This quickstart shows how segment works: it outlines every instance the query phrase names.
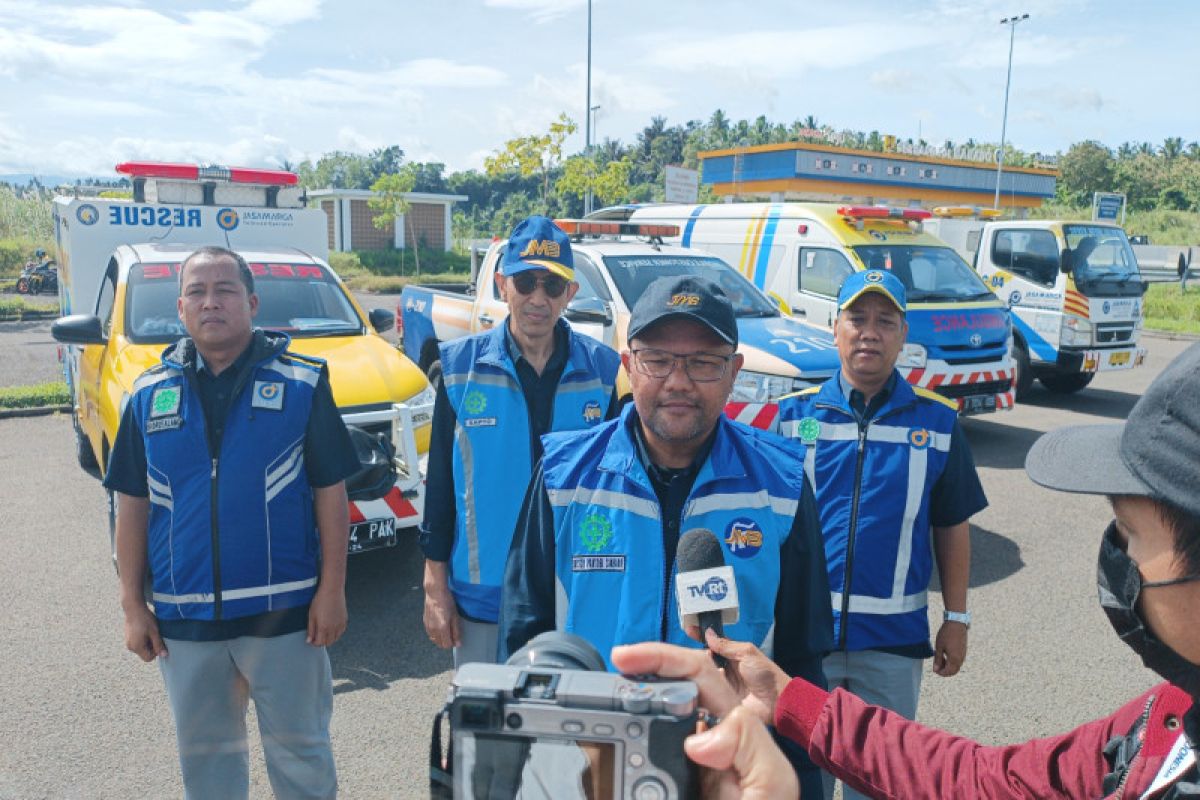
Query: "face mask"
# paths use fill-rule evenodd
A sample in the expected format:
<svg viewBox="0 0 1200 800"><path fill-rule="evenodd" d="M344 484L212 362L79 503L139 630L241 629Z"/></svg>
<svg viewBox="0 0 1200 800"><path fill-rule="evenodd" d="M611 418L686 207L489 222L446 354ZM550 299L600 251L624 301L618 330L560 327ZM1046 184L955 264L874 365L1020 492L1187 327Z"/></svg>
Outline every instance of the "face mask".
<svg viewBox="0 0 1200 800"><path fill-rule="evenodd" d="M1098 564L1098 583L1100 603L1117 635L1142 658L1144 665L1193 697L1200 700L1200 667L1188 661L1157 639L1145 624L1137 610L1137 601L1143 589L1168 586L1200 580L1200 574L1165 581L1143 582L1138 568L1121 545L1115 521L1106 529L1101 546Z"/></svg>

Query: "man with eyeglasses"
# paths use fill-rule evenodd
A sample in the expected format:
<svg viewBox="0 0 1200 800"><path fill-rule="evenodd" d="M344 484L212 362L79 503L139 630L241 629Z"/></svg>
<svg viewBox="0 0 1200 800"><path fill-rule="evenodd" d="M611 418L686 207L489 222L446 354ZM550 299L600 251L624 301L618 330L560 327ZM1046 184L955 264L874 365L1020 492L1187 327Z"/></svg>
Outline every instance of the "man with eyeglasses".
<svg viewBox="0 0 1200 800"><path fill-rule="evenodd" d="M762 645L785 672L822 684L821 658L832 647L830 602L817 510L798 449L780 438L727 419L722 412L744 358L735 352L739 330L731 302L714 282L690 276L663 277L650 284L632 310L628 331L629 349L620 356L629 375L633 399L618 418L591 430L548 435L518 520L505 573L500 629L501 660L539 633L556 628L585 637L607 658L612 646L643 641L662 641L699 647L681 627L673 598L677 546L681 534L697 528L711 530L723 544L726 563L735 570L740 608L739 622L726 628L726 634ZM798 767L807 790L820 794L821 777L801 753Z"/></svg>
<svg viewBox="0 0 1200 800"><path fill-rule="evenodd" d="M944 678L957 674L965 658L970 617L966 609L970 555L969 518L988 505L965 437L957 421L957 404L927 389L910 386L894 367L907 335L905 286L888 270L874 269L852 273L840 287L834 337L841 361L840 375L822 385L780 400L780 430L804 445L806 474L815 488L824 536L834 619L835 648L823 665L829 682L912 720L915 716L924 660L933 656L933 671ZM926 596L935 560L946 614L931 649ZM833 779L827 778L825 797L833 796ZM846 799L864 796L847 787Z"/></svg>
<svg viewBox="0 0 1200 800"><path fill-rule="evenodd" d="M549 432L595 427L618 411L615 383L620 363L617 352L593 339L575 333L561 317L576 290L570 238L547 217L533 215L516 226L494 279L510 311L504 325L442 345L443 384L437 389L426 478L427 496L420 540L426 558L424 623L430 640L440 648L453 648L455 667L468 662L494 662L497 650L496 628L505 560L521 501L521 492L542 452L541 436Z"/></svg>

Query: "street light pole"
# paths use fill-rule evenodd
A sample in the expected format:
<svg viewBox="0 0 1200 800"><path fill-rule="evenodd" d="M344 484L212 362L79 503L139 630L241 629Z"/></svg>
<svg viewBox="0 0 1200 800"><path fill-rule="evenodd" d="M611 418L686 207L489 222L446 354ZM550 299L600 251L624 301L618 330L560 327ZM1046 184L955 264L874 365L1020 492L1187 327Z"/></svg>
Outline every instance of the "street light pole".
<svg viewBox="0 0 1200 800"><path fill-rule="evenodd" d="M998 210L1000 205L1001 180L1005 149L1007 116L1011 76L1013 48L1016 24L1029 18L1029 13L1018 16L1007 17L1001 20L1001 24L1010 26L1010 42L1002 123L1002 132L998 157L994 204L994 208Z"/></svg>
<svg viewBox="0 0 1200 800"><path fill-rule="evenodd" d="M592 114L591 91L592 43L592 0L588 0L587 7L587 48L586 87L585 154L590 157L592 132L591 119ZM592 196L590 190L585 197L585 215L592 211Z"/></svg>

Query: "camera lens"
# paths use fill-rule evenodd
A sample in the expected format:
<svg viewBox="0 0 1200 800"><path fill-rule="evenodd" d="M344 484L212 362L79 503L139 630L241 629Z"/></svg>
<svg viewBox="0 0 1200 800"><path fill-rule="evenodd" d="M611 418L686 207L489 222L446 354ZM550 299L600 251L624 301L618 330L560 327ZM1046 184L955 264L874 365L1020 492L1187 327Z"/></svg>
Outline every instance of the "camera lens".
<svg viewBox="0 0 1200 800"><path fill-rule="evenodd" d="M511 655L506 663L515 666L538 667L551 667L561 669L606 672L606 665L599 652L586 640L576 635L560 631L546 631L533 638L523 647Z"/></svg>

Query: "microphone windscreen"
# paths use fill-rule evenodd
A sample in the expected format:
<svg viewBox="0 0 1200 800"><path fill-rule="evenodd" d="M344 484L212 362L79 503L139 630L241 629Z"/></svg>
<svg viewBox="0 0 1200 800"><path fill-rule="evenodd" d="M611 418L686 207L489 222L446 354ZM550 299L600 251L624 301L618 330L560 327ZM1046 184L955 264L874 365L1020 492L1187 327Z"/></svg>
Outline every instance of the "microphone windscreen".
<svg viewBox="0 0 1200 800"><path fill-rule="evenodd" d="M714 533L707 529L698 528L687 531L680 539L677 548L677 572L682 573L709 569L726 566L721 544Z"/></svg>

